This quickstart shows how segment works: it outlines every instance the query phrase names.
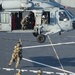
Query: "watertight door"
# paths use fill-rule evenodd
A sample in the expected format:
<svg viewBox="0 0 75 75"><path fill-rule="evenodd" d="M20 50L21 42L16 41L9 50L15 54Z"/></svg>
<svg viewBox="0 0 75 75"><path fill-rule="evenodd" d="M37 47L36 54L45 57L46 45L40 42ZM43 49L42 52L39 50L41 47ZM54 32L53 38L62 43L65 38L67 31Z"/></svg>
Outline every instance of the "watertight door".
<svg viewBox="0 0 75 75"><path fill-rule="evenodd" d="M0 12L0 31L11 31L11 12Z"/></svg>

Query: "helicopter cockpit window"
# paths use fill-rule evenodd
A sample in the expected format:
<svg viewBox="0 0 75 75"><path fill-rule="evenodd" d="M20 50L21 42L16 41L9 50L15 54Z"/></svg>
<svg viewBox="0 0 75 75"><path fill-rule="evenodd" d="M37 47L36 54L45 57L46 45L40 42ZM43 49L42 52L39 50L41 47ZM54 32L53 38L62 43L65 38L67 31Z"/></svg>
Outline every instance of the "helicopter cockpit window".
<svg viewBox="0 0 75 75"><path fill-rule="evenodd" d="M65 19L69 20L69 18L65 12L64 11L60 11L62 12L59 12L59 20L62 21Z"/></svg>
<svg viewBox="0 0 75 75"><path fill-rule="evenodd" d="M44 24L49 24L50 22L50 12L43 12L42 16L41 17L41 23Z"/></svg>

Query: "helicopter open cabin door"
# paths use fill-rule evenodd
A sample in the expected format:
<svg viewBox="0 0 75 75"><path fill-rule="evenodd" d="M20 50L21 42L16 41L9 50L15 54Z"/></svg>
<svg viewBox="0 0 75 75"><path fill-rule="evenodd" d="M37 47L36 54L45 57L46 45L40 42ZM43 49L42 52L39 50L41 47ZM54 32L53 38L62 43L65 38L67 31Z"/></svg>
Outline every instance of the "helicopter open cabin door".
<svg viewBox="0 0 75 75"><path fill-rule="evenodd" d="M0 31L11 31L11 27L12 29L11 24L11 12L0 12Z"/></svg>

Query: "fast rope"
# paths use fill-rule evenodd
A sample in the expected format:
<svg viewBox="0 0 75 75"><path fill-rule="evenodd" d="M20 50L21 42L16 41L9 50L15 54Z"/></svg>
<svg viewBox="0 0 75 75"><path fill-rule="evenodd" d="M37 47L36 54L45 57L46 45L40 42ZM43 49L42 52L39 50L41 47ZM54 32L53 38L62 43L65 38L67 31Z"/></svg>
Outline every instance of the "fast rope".
<svg viewBox="0 0 75 75"><path fill-rule="evenodd" d="M49 40L49 41L52 45L53 50L57 58L62 69L63 71L64 69L64 68L62 64L58 55L55 49L50 37L49 36L48 34L47 36ZM65 70L64 73L65 75Z"/></svg>

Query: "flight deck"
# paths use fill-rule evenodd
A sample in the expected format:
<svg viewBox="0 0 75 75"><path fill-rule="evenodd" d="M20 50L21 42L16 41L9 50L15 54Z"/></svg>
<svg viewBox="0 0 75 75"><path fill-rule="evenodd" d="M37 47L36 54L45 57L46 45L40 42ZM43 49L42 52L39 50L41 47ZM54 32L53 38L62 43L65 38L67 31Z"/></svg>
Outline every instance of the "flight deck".
<svg viewBox="0 0 75 75"><path fill-rule="evenodd" d="M75 33L74 33L75 31L71 31L71 32L62 33L62 35L61 36L57 34L53 35L51 35L49 36L52 42L52 44L50 44L49 40L47 39L49 38L47 38L45 43L41 43L41 44L37 42L35 37L30 33L9 33L1 32L0 35L0 46L1 44L0 49L0 71L1 75L6 75L4 74L11 75L9 74L14 75L17 71L19 69L21 69L22 73L22 75L37 75L37 71L39 68L43 71L43 75L48 75L50 74L55 75L62 75L60 74L65 75L62 73L66 73L67 75L71 75L71 74L73 75L75 72L75 40L74 42L75 37ZM16 70L15 65L15 61L9 68L8 65L9 61L10 61L14 46L15 46L19 38L21 38L23 43L23 57L19 66ZM53 50L52 45L54 46L55 51ZM59 61L57 57L57 56L59 57ZM60 64L59 62L60 59ZM57 55L55 54L57 53Z"/></svg>
<svg viewBox="0 0 75 75"><path fill-rule="evenodd" d="M69 32L65 32L60 35L58 33L51 35L50 35L47 37L45 42L43 43L38 43L36 37L34 37L32 33L33 31L29 32L31 31L24 32L26 31L19 31L19 34L18 31L13 31L12 33L8 32L0 32L0 75L13 75L17 73L18 69L21 69L22 73L22 75L37 75L37 72L39 68L42 70L42 75L75 75L75 30ZM17 62L14 62L9 68L8 64L11 58L11 56L13 52L14 46L17 44L18 40L18 39L22 39L23 45L22 49L23 51L23 56L21 61L18 67L19 68L15 68L15 63ZM74 13L75 11L71 9L70 10Z"/></svg>

